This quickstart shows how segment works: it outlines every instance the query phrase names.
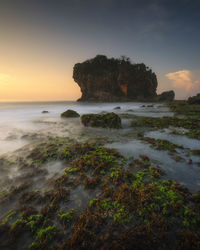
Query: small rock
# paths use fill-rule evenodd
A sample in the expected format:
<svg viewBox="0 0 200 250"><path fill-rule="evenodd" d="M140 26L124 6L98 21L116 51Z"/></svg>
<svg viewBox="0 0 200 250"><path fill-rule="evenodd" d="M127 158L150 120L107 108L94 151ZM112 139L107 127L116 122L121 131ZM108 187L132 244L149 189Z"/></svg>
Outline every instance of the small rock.
<svg viewBox="0 0 200 250"><path fill-rule="evenodd" d="M61 114L62 119L63 118L76 117L80 117L80 116L76 111L72 110L70 110L70 109L66 111Z"/></svg>

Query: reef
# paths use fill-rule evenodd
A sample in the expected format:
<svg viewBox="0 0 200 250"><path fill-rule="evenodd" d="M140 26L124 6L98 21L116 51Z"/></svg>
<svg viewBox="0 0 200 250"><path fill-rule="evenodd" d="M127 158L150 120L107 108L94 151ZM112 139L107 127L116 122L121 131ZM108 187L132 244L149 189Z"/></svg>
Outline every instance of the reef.
<svg viewBox="0 0 200 250"><path fill-rule="evenodd" d="M112 112L113 113L99 114L86 114L81 116L81 122L82 122L84 126L95 127L109 128L113 128L117 129L122 128L121 122L121 118L116 114Z"/></svg>
<svg viewBox="0 0 200 250"><path fill-rule="evenodd" d="M6 208L0 224L0 249L7 249L117 249L199 249L200 245L200 192L192 194L184 186L174 181L166 179L164 171L147 156L141 154L139 158L125 158L115 150L104 147L98 143L78 143L70 139L56 137L35 145L28 154L16 159L20 172L24 173L23 177L26 182L0 194L0 206ZM44 169L44 164L55 159L62 161L65 167L60 175L47 181ZM78 194L81 190L89 194L90 199L77 205L71 200L76 189ZM37 176L44 185L42 190L34 188L34 180ZM9 204L15 202L15 207L9 210ZM169 145L174 149L178 145ZM9 168L11 162L5 162Z"/></svg>

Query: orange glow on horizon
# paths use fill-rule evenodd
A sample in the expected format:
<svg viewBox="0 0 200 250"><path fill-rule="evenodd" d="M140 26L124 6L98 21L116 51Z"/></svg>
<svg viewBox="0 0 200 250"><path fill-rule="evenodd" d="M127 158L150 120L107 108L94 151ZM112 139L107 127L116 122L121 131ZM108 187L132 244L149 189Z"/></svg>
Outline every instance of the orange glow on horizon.
<svg viewBox="0 0 200 250"><path fill-rule="evenodd" d="M46 101L69 100L75 100L79 98L80 94L79 88L72 78L67 76L59 75L35 75L37 76L29 75L14 75L0 74L0 101Z"/></svg>

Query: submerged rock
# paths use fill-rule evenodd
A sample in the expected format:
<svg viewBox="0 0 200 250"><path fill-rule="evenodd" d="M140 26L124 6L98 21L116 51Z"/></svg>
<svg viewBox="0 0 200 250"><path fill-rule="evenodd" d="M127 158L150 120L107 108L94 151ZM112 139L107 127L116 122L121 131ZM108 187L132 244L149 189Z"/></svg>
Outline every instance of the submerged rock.
<svg viewBox="0 0 200 250"><path fill-rule="evenodd" d="M114 110L121 109L121 108L122 107L118 106L114 108Z"/></svg>
<svg viewBox="0 0 200 250"><path fill-rule="evenodd" d="M188 99L188 103L191 104L200 104L200 94L199 92L196 96L190 97Z"/></svg>
<svg viewBox="0 0 200 250"><path fill-rule="evenodd" d="M78 101L98 101L102 102L107 101L107 102L124 101L142 101L153 100L157 96L156 92L157 84L157 79L156 74L143 63L139 64L131 63L129 59L123 56L121 59L108 58L104 55L98 55L94 58L86 61L82 63L75 64L73 71L73 77L75 81L81 88L82 96Z"/></svg>
<svg viewBox="0 0 200 250"><path fill-rule="evenodd" d="M62 113L61 116L63 118L76 117L80 117L80 116L76 111L68 109L68 110Z"/></svg>
<svg viewBox="0 0 200 250"><path fill-rule="evenodd" d="M165 91L161 93L161 94L157 96L157 100L160 101L173 101L175 96L175 94L173 90L169 90L171 91Z"/></svg>
<svg viewBox="0 0 200 250"><path fill-rule="evenodd" d="M81 122L82 122L84 126L94 127L111 128L115 128L117 129L122 127L121 124L121 118L116 114L112 112L113 113L101 114L86 114L82 116L81 117Z"/></svg>
<svg viewBox="0 0 200 250"><path fill-rule="evenodd" d="M50 112L45 110L41 112L44 114L48 113Z"/></svg>

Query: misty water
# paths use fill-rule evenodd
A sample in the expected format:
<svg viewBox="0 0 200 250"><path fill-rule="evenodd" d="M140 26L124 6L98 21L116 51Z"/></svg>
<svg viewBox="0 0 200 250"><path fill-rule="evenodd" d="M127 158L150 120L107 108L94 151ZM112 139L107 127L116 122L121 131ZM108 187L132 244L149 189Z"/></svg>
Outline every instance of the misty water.
<svg viewBox="0 0 200 250"><path fill-rule="evenodd" d="M200 143L198 140L190 139L184 136L174 135L170 134L172 130L146 131L144 135L154 138L166 139L174 143L185 146L186 150L179 150L179 155L186 161L176 162L168 152L164 151L159 151L151 148L150 145L134 137L134 133L138 130L130 127L131 118L122 118L123 129L115 130L96 128L85 128L81 123L79 118L72 118L64 119L60 117L60 114L68 109L72 109L81 114L91 113L114 112L118 114L127 114L141 116L159 117L168 116L173 116L173 113L169 112L168 108L159 104L143 103L92 103L64 102L39 102L37 103L0 103L0 157L11 159L13 155L24 155L30 146L37 142L42 142L45 137L52 136L59 136L72 138L76 140L81 141L94 136L106 136L111 142L105 141L105 146L118 149L121 154L127 157L139 157L140 154L145 154L163 169L166 173L165 178L173 179L188 187L191 193L200 189L200 169L198 165L200 158L199 156L191 156L192 163L188 164L188 158L186 160L187 150L200 148ZM33 187L42 189L51 181L62 175L65 168L60 161L54 161L44 165L44 171L42 176L33 178ZM17 167L14 162L8 169L5 164L0 164L0 181L1 187L9 187L15 184L19 184L22 179ZM74 204L82 204L98 194L98 189L92 192L88 192L76 186L71 195L70 207ZM121 109L113 109L119 105ZM48 113L42 113L42 111L48 111Z"/></svg>
<svg viewBox="0 0 200 250"><path fill-rule="evenodd" d="M1 117L0 124L0 154L11 152L29 143L30 139L35 139L44 135L73 136L77 136L83 128L80 123L79 119L72 119L64 120L60 118L60 114L67 109L72 109L77 111L81 115L87 113L98 113L105 112L126 113L132 114L157 117L162 116L172 116L173 114L168 111L166 107L160 107L160 105L154 105L154 107L142 107L143 103L97 103L93 104L72 102L56 102L42 103L37 102L33 103L0 103L0 113ZM119 111L113 109L118 106L122 107ZM42 111L47 111L50 113L43 114ZM149 104L145 104L145 106L152 106Z"/></svg>

